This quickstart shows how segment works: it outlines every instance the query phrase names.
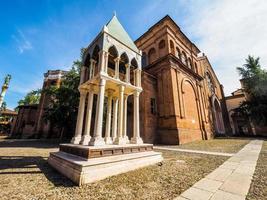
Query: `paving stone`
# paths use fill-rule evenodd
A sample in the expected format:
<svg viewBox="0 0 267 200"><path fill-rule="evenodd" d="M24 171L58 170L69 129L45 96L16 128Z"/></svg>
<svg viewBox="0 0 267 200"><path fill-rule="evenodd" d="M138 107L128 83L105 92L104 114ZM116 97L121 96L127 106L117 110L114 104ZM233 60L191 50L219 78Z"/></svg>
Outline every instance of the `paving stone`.
<svg viewBox="0 0 267 200"><path fill-rule="evenodd" d="M232 170L237 169L237 167L241 164L238 162L234 162L226 161L226 162L222 164L219 168L230 169L234 169Z"/></svg>
<svg viewBox="0 0 267 200"><path fill-rule="evenodd" d="M226 191L232 193L240 195L246 195L249 189L252 177L245 174L233 173L232 173L223 184L220 188L220 190Z"/></svg>
<svg viewBox="0 0 267 200"><path fill-rule="evenodd" d="M245 200L245 196L242 196L234 194L220 190L218 190L211 198L210 200Z"/></svg>
<svg viewBox="0 0 267 200"><path fill-rule="evenodd" d="M192 187L190 188L181 194L181 198L182 197L192 200L205 200L209 199L212 195L214 193L207 191Z"/></svg>
<svg viewBox="0 0 267 200"><path fill-rule="evenodd" d="M218 168L216 169L205 177L213 180L221 181L225 181L227 178L234 170L230 169Z"/></svg>
<svg viewBox="0 0 267 200"><path fill-rule="evenodd" d="M251 182L255 169L262 144L262 141L251 141L250 143L220 166L211 173L183 193L180 197L186 198L190 200L210 200L245 200L247 194L249 190Z"/></svg>
<svg viewBox="0 0 267 200"><path fill-rule="evenodd" d="M177 197L174 199L172 200L188 200L188 199L180 196L178 197Z"/></svg>
<svg viewBox="0 0 267 200"><path fill-rule="evenodd" d="M193 187L195 187L201 189L206 190L210 192L216 192L223 183L223 182L213 180L206 178L204 178L202 179L196 183L195 183Z"/></svg>

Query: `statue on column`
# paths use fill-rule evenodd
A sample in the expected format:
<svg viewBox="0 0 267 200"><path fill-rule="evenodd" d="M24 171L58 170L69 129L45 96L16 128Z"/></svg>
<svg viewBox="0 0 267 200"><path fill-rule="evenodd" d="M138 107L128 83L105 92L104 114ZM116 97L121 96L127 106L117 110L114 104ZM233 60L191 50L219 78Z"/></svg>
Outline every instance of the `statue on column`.
<svg viewBox="0 0 267 200"><path fill-rule="evenodd" d="M11 79L11 75L9 74L5 77L4 81L4 85L3 83L1 94L0 92L0 106L1 108L4 98L5 94L7 90Z"/></svg>

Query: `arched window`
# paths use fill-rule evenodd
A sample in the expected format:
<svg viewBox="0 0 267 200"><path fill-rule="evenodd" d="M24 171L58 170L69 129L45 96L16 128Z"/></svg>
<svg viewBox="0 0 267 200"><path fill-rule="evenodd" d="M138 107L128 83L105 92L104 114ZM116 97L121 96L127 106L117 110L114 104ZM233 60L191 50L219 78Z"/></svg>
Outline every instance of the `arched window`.
<svg viewBox="0 0 267 200"><path fill-rule="evenodd" d="M187 65L186 56L186 55L183 51L181 55L181 60L184 65Z"/></svg>
<svg viewBox="0 0 267 200"><path fill-rule="evenodd" d="M175 55L175 51L174 44L172 40L170 40L170 50L173 55Z"/></svg>
<svg viewBox="0 0 267 200"><path fill-rule="evenodd" d="M93 72L93 76L94 76L99 73L99 65L98 67L99 63L99 53L100 49L98 45L97 44L94 48L92 55L92 59L95 61L94 68L92 74Z"/></svg>
<svg viewBox="0 0 267 200"><path fill-rule="evenodd" d="M195 64L195 72L198 73L198 67L196 61Z"/></svg>
<svg viewBox="0 0 267 200"><path fill-rule="evenodd" d="M215 90L212 79L209 73L206 73L206 78L208 87L211 94L214 94L215 92Z"/></svg>
<svg viewBox="0 0 267 200"><path fill-rule="evenodd" d="M145 67L147 64L147 56L145 52L143 52L142 55L142 67Z"/></svg>
<svg viewBox="0 0 267 200"><path fill-rule="evenodd" d="M192 62L190 58L186 59L188 60L188 67L193 70Z"/></svg>
<svg viewBox="0 0 267 200"><path fill-rule="evenodd" d="M165 40L161 40L159 43L159 49L164 49L165 47Z"/></svg>
<svg viewBox="0 0 267 200"><path fill-rule="evenodd" d="M180 51L178 47L176 47L176 54L177 58L181 59L181 55Z"/></svg>
<svg viewBox="0 0 267 200"><path fill-rule="evenodd" d="M148 53L148 60L149 64L150 64L156 60L156 52L155 48L151 48Z"/></svg>

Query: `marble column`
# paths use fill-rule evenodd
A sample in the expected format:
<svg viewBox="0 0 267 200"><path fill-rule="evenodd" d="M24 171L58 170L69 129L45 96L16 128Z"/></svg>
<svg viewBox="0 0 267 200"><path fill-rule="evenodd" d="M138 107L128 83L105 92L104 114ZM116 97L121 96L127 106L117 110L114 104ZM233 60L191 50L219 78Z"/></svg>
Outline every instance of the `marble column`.
<svg viewBox="0 0 267 200"><path fill-rule="evenodd" d="M102 137L102 132L103 116L104 100L105 88L106 80L104 79L100 79L99 85L99 89L97 101L96 115L95 122L94 131L94 135L91 139L89 143L89 145L96 146L100 146L105 144L104 140Z"/></svg>
<svg viewBox="0 0 267 200"><path fill-rule="evenodd" d="M111 119L112 103L112 95L113 91L111 90L108 91L108 96L107 111L106 120L105 135L105 143L107 144L111 144L113 143L110 135L111 125Z"/></svg>
<svg viewBox="0 0 267 200"><path fill-rule="evenodd" d="M90 63L89 76L89 80L93 78L94 76L95 67L96 61L94 59L90 59Z"/></svg>
<svg viewBox="0 0 267 200"><path fill-rule="evenodd" d="M84 114L85 102L87 91L83 89L80 89L80 99L79 103L78 114L76 123L75 136L72 138L71 143L74 144L79 144L81 140L82 134L83 122Z"/></svg>
<svg viewBox="0 0 267 200"><path fill-rule="evenodd" d="M112 142L113 140L114 142L117 137L117 127L118 117L117 119L118 111L118 99L119 98L115 97L113 99L113 111L112 126Z"/></svg>
<svg viewBox="0 0 267 200"><path fill-rule="evenodd" d="M127 105L128 95L124 95L124 106L123 121L123 138L125 139L126 143L129 143L129 137L127 135Z"/></svg>
<svg viewBox="0 0 267 200"><path fill-rule="evenodd" d="M119 79L119 67L120 57L116 57L118 58L114 59L115 63L115 78L118 79Z"/></svg>
<svg viewBox="0 0 267 200"><path fill-rule="evenodd" d="M139 112L139 98L140 92L136 91L135 90L134 97L134 124L133 137L131 139L131 143L136 144L142 144L143 142L142 138L140 136L140 124L138 123L140 123L139 119L140 121Z"/></svg>
<svg viewBox="0 0 267 200"><path fill-rule="evenodd" d="M125 67L126 67L126 71L125 82L128 83L130 82L130 64L126 64Z"/></svg>
<svg viewBox="0 0 267 200"><path fill-rule="evenodd" d="M80 80L80 86L83 82L84 83L86 75L85 76L86 68L87 67L83 66L81 67Z"/></svg>
<svg viewBox="0 0 267 200"><path fill-rule="evenodd" d="M108 72L106 70L107 67L106 67L108 63L105 61L109 58L106 56L107 54L108 53L103 50L102 49L99 53L99 59L100 57L99 61L100 65L99 65L100 67L99 72L104 73Z"/></svg>
<svg viewBox="0 0 267 200"><path fill-rule="evenodd" d="M108 75L108 62L109 52L105 52L105 71Z"/></svg>
<svg viewBox="0 0 267 200"><path fill-rule="evenodd" d="M115 144L120 144L118 145L126 144L126 142L124 138L123 137L123 108L124 103L123 99L124 95L124 86L122 85L118 86L120 87L119 92L119 104L118 121L118 133L117 137L115 141Z"/></svg>
<svg viewBox="0 0 267 200"><path fill-rule="evenodd" d="M89 90L88 99L86 115L85 127L84 134L82 137L81 144L84 145L88 145L91 138L90 134L91 122L92 111L93 99L94 94L92 89Z"/></svg>

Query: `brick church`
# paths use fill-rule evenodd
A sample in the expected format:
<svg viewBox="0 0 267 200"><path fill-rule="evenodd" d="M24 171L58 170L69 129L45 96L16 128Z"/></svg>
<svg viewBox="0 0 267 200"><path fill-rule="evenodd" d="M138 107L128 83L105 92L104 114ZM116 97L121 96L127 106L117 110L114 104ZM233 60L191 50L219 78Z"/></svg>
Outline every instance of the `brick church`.
<svg viewBox="0 0 267 200"><path fill-rule="evenodd" d="M141 107L140 111L141 119L141 132L145 141L157 143L170 144L180 144L190 142L195 140L208 139L217 134L225 134L228 129L227 116L225 112L225 102L223 88L218 79L208 59L204 54L199 55L201 52L195 44L191 42L174 21L167 15L153 26L135 41L136 46L141 49L143 54L142 69L142 85L143 89L140 102Z"/></svg>
<svg viewBox="0 0 267 200"><path fill-rule="evenodd" d="M139 55L142 55L140 62L141 67L141 86L143 90L140 94L139 104L140 116L140 135L144 142L149 143L176 144L181 144L197 140L204 140L212 138L215 135L222 135L229 131L229 123L223 90L223 86L220 83L207 57L189 39L181 30L175 22L167 15L154 25L134 42L130 38L116 17L115 15L106 26L109 30L110 38L117 42L118 46L113 46L107 51L109 69L108 74L112 71L116 74L115 69L117 65L118 69L118 81L123 75L131 86L135 86L136 80L136 69L134 72L134 67L138 65L139 61L131 62L124 53L120 54L118 50L122 45ZM86 53L83 57L83 66L81 70L81 85L90 80L90 76L94 75L101 63L97 63L101 52L99 49L94 48L91 53L91 58ZM133 121L133 99L130 95L125 105L126 111L123 120L127 126L126 131L130 139L134 128ZM38 118L38 124L42 124L42 119ZM125 64L126 70L120 70ZM93 43L97 40L99 36L97 36ZM131 67L127 70L128 64ZM87 49L91 49L90 44ZM46 104L41 101L41 105ZM92 118L96 117L92 114Z"/></svg>

